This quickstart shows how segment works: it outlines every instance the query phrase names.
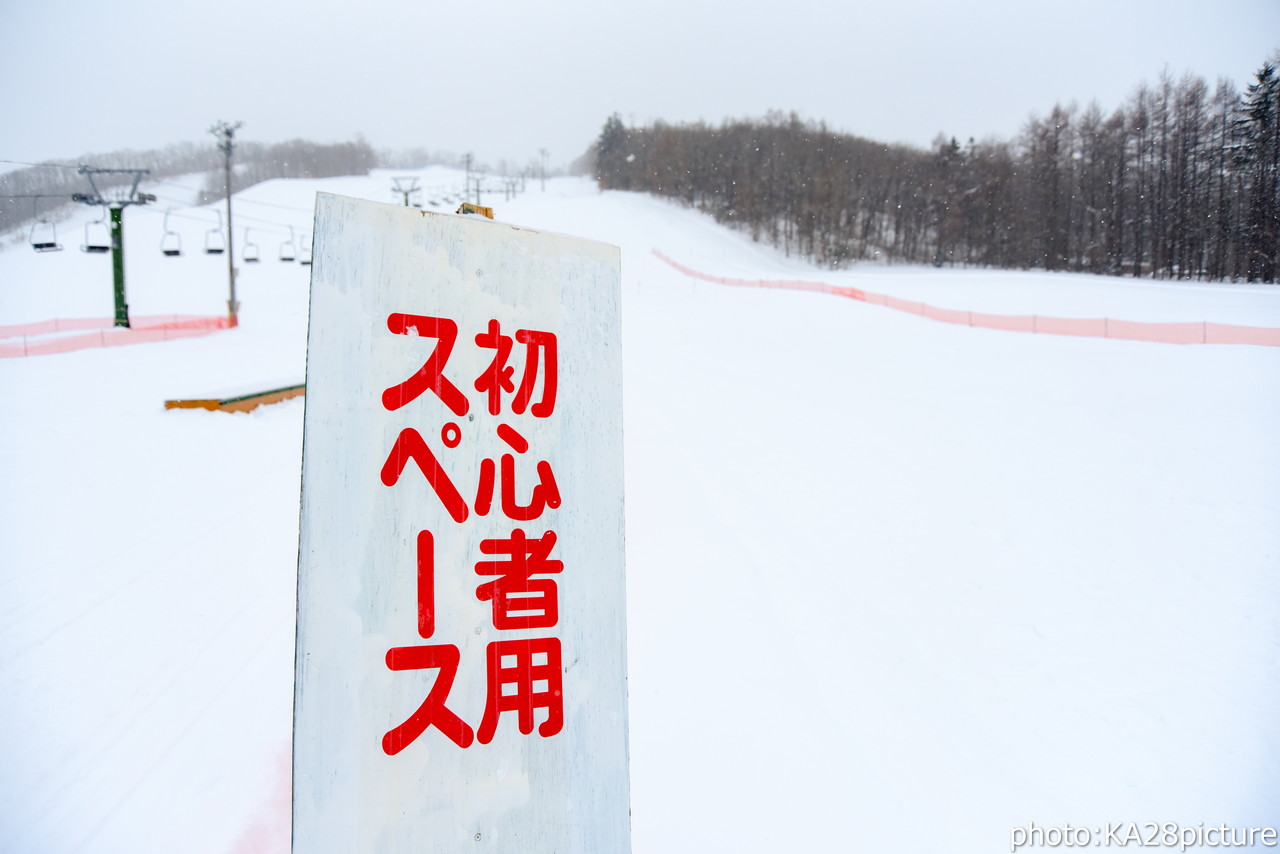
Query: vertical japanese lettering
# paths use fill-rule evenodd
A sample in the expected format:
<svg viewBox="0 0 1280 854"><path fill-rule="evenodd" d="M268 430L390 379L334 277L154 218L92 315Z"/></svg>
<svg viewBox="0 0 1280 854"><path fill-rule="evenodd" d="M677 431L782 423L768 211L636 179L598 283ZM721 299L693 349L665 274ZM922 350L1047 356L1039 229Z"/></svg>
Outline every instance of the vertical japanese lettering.
<svg viewBox="0 0 1280 854"><path fill-rule="evenodd" d="M400 433L380 473L382 482L387 486L395 485L411 459L417 465L455 522L464 522L468 515L468 509L465 501L419 432L413 428L405 428Z"/></svg>
<svg viewBox="0 0 1280 854"><path fill-rule="evenodd" d="M534 709L546 709L546 719L538 727L538 735L549 738L561 731L563 724L561 649L559 638L499 640L487 645L486 656L487 704L476 739L483 745L492 742L501 713L516 711L519 731L528 736L534 729Z"/></svg>
<svg viewBox="0 0 1280 854"><path fill-rule="evenodd" d="M420 707L404 721L384 734L381 747L388 756L397 754L433 727L460 748L492 742L502 715L514 711L521 734L533 733L536 711L546 712L536 730L541 737L551 737L563 729L563 694L560 638L502 638L485 646L485 709L477 731L446 705L461 665L461 647L442 643L390 648L385 663L390 671L433 670L437 673ZM490 605L492 625L499 632L556 628L560 618L558 578L565 566L551 555L558 539L554 529L533 537L517 526L509 535L482 539L475 574L485 580L475 588L475 598ZM497 319L489 319L486 329L473 337L476 346L493 352L487 366L471 385L483 396L489 415L501 416L505 397L510 397L511 416L550 417L556 405L558 361L556 336L549 332L521 329L508 336ZM496 436L511 452L481 459L473 507L477 517L488 517L496 499L503 517L518 522L529 522L561 506L561 495L549 460L524 458L532 444L512 423L503 422L495 425ZM391 313L386 325L393 334L436 339L424 364L407 379L382 391L382 408L396 412L430 390L457 418L469 412L469 400L444 374L459 334L455 320L425 315ZM472 519L467 502L424 433L437 429L445 451L460 448L463 428L451 420L441 424L436 409L414 418L418 426L402 426L379 473L384 486L396 486L410 463L416 465L456 525ZM436 530L421 530L416 537L416 630L421 639L433 640L444 616L437 606ZM512 364L516 343L523 345L523 365ZM527 460L519 471L525 488L517 488L517 455Z"/></svg>
<svg viewBox="0 0 1280 854"><path fill-rule="evenodd" d="M413 401L429 389L459 418L469 411L469 402L459 389L442 373L457 339L457 324L450 319L399 313L391 313L387 320L388 329L396 334L438 339L437 344L423 366L406 380L385 390L381 396L384 409L394 411Z"/></svg>
<svg viewBox="0 0 1280 854"><path fill-rule="evenodd" d="M445 705L460 663L460 653L456 645L430 645L392 648L386 654L386 666L393 671L439 669L438 674L426 698L416 711L405 721L385 734L382 741L383 750L388 755L395 755L415 740L429 727L434 726L459 747L468 748L474 739L474 730Z"/></svg>
<svg viewBox="0 0 1280 854"><path fill-rule="evenodd" d="M512 410L518 414L524 413L532 396L539 373L539 351L545 354L541 372L543 383L542 397L532 407L529 412L536 417L543 418L549 417L554 410L558 384L558 364L556 335L549 332L522 329L517 331L516 340L526 345L525 367L520 388L512 403Z"/></svg>
<svg viewBox="0 0 1280 854"><path fill-rule="evenodd" d="M480 545L481 552L490 555L505 555L507 559L476 562L474 571L480 576L498 576L493 580L479 586L475 594L480 601L492 601L492 624L499 630L553 627L558 621L558 592L555 579L531 577L535 575L559 574L563 569L563 562L549 558L557 538L554 531L547 531L541 538L529 539L522 529L514 529L508 539L484 539Z"/></svg>
<svg viewBox="0 0 1280 854"><path fill-rule="evenodd" d="M501 411L501 396L503 391L512 392L515 388L512 378L515 369L507 364L513 346L512 337L501 334L499 321L491 318L486 332L475 336L475 343L483 348L496 350L488 368L473 382L476 390L487 394L489 414L498 415Z"/></svg>

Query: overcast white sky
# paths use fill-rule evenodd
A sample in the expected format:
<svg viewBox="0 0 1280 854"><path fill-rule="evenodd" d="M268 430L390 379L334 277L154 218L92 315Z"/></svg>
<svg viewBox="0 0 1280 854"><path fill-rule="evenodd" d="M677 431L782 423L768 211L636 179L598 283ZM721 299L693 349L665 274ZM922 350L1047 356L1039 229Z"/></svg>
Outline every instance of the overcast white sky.
<svg viewBox="0 0 1280 854"><path fill-rule="evenodd" d="M969 0L730 2L726 0L646 0L642 3L397 0L228 0L200 5L173 0L0 0L0 161L73 160L84 153L153 148L180 141L213 142L206 130L217 119L244 121L240 139L271 142L301 137L323 142L351 140L360 132L377 148L415 147L473 153L482 161L526 163L546 147L552 166L568 163L590 144L611 112L631 123L762 116L769 109L792 110L837 129L885 141L927 145L939 131L959 138L1012 137L1031 113L1046 113L1055 102L1119 106L1141 81L1154 82L1162 70L1243 84L1280 45L1280 0Z"/></svg>

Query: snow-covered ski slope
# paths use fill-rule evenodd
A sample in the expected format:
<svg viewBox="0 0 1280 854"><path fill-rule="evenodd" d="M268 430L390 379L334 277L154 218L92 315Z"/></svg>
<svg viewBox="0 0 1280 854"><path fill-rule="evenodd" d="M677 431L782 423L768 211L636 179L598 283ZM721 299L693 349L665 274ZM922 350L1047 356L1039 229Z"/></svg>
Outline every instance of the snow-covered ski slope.
<svg viewBox="0 0 1280 854"><path fill-rule="evenodd" d="M1280 287L1150 283L1080 276L866 266L825 274L662 201L560 178L509 201L489 197L501 221L610 241L623 249L630 724L634 850L648 854L803 851L986 852L1008 849L1012 827L1143 822L1253 826L1280 822L1280 347L1148 344L967 329L821 294L724 287L686 277L651 254L654 248L699 271L736 278L811 278L977 312L1280 326ZM268 182L238 196L236 244L247 224L264 260L240 268L241 327L201 338L0 361L0 685L0 850L19 852L286 852L301 399L240 415L163 409L163 400L277 387L304 377L308 268L275 260L280 243L307 230L316 189L393 202L388 172L362 178ZM187 254L161 256L164 206L125 211L129 308L136 314L217 314L226 310L226 258L198 252L213 209L184 207L182 187L163 187ZM110 258L76 252L90 209L58 227L66 252L38 255L22 244L0 250L0 325L111 314ZM461 186L460 172L423 170L423 186Z"/></svg>

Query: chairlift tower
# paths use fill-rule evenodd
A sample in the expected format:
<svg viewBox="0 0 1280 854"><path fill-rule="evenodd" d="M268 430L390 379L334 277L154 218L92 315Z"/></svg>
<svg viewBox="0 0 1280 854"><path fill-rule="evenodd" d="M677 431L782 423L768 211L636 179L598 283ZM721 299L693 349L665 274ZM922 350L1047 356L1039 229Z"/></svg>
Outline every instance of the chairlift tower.
<svg viewBox="0 0 1280 854"><path fill-rule="evenodd" d="M139 205L156 201L156 196L145 193L139 193L137 187L143 175L150 174L148 169L126 169L94 168L81 164L77 171L88 179L92 192L88 194L82 193L73 194L72 200L90 205L106 207L110 212L110 236L113 265L113 277L115 310L114 327L130 328L125 291L122 218L123 209L130 205ZM96 185L95 175L114 174L132 175L133 179L127 194L114 199L106 199Z"/></svg>
<svg viewBox="0 0 1280 854"><path fill-rule="evenodd" d="M392 177L393 185L392 192L402 196L404 206L414 206L412 198L419 190L417 177ZM401 182L411 182L407 186L403 186Z"/></svg>

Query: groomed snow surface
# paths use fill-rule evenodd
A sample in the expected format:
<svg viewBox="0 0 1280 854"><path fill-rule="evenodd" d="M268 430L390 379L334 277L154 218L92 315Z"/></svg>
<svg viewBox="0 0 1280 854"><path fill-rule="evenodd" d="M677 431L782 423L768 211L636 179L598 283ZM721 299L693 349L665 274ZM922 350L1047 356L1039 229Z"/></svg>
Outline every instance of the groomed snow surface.
<svg viewBox="0 0 1280 854"><path fill-rule="evenodd" d="M669 203L556 178L513 199L487 198L501 221L608 241L623 250L630 727L634 850L639 854L820 852L991 852L1008 850L1012 827L1148 822L1266 827L1280 820L1280 347L1154 344L1012 333L952 326L829 295L726 287L690 279L654 257L654 248L699 271L737 278L811 278L972 311L1280 326L1280 287L1172 284L1067 275L871 266L825 274ZM240 266L241 327L201 338L0 361L0 686L0 849L12 852L170 854L286 851L302 399L243 414L163 410L164 400L297 383L304 376L308 268L275 257L292 224L301 242L316 189L393 202L388 172L364 178L267 182L237 197L237 253L247 224L264 260ZM196 178L151 188L169 199L186 254L162 257L163 205L125 211L129 308L135 315L224 313L227 259L199 251L215 209L182 206ZM57 226L67 251L38 255L19 242L0 251L0 325L112 314L110 257L75 252L93 209ZM420 171L423 187L461 187L462 174L438 169Z"/></svg>

